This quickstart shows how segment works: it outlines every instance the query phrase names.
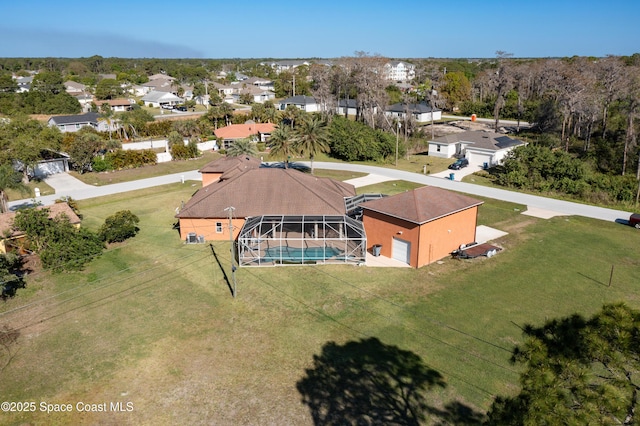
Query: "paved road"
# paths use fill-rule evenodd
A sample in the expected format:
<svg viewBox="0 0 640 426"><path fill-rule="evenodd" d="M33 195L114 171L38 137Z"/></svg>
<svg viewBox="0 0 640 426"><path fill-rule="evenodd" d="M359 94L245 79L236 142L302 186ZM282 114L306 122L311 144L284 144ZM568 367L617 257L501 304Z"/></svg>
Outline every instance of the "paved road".
<svg viewBox="0 0 640 426"><path fill-rule="evenodd" d="M499 119L499 126L517 126L519 121L515 120L509 120ZM471 117L462 116L446 115L442 115L442 118L460 120L471 121ZM491 118L476 118L475 121L489 124L494 124L495 120ZM520 127L530 127L530 123L524 121L520 121Z"/></svg>
<svg viewBox="0 0 640 426"><path fill-rule="evenodd" d="M35 200L44 205L51 205L58 199L64 196L69 196L74 199L79 200L93 198L113 194L132 191L133 190L186 181L201 180L201 174L196 170L179 173L115 184L100 186L93 186L85 184L82 182L65 173L53 175L48 178L44 181L56 190L56 194L39 197ZM9 206L12 210L33 204L34 199L25 199L9 202Z"/></svg>
<svg viewBox="0 0 640 426"><path fill-rule="evenodd" d="M431 176L387 168L346 163L314 162L314 167L322 169L360 172L372 175L370 184L386 180L403 180L421 184L434 186L478 196L506 201L538 209L553 211L565 215L576 215L608 221L627 221L631 213L623 211L558 200L537 196L450 180L443 177ZM36 200L44 205L50 205L63 196L69 196L76 200L80 200L167 184L193 180L200 181L201 177L198 171L194 170L188 172L180 173L116 184L100 186L89 186L66 174L54 175L48 178L46 182L56 189L56 194L40 197ZM32 204L34 199L11 201L8 206L13 209ZM369 182L365 179L358 181L360 186Z"/></svg>
<svg viewBox="0 0 640 426"><path fill-rule="evenodd" d="M431 176L398 170L371 166L344 163L314 162L314 168L370 173L396 180L402 180L439 187L478 196L506 201L540 209L554 211L566 215L575 215L610 221L628 220L631 213L623 211L593 206L520 193L496 188L488 187Z"/></svg>

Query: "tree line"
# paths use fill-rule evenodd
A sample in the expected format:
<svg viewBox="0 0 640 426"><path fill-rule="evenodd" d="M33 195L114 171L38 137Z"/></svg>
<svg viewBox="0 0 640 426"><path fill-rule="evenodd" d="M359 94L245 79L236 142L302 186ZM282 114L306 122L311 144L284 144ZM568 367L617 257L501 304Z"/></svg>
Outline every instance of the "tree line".
<svg viewBox="0 0 640 426"><path fill-rule="evenodd" d="M119 138L167 136L174 129L186 138L211 138L216 128L251 118L255 121L277 123L284 120L295 124L297 110L277 111L272 103L252 104L249 117L234 114L233 108L220 97L212 85L219 71L225 70L229 80L238 72L273 79L278 97L302 94L315 96L326 123L331 123L340 101L353 101L356 107L355 121L395 136L397 121L384 114L385 107L393 102L422 102L455 114L473 114L493 118L495 131L501 118L525 121L533 125L526 130L516 126L519 138L552 151L561 150L582 161L587 170L599 179L633 183L631 179L608 179L612 175L631 176L637 173L639 156L637 120L640 88L640 54L623 56L528 59L516 58L506 52L496 52L496 57L472 60L419 59L410 61L415 65L415 77L410 90L384 78L384 68L389 58L357 51L354 56L315 62L278 73L264 60L129 59L96 57L75 59L0 59L0 111L11 114L21 110L29 112L70 112L78 107L65 98L61 83L66 78L88 82L100 96L115 96L114 91L124 83L138 84L153 73L163 72L176 77L179 83L190 83L202 93L207 83L212 99L211 106L203 120L188 121L178 130L168 123L155 121L141 109L112 115L111 119L123 123L119 131L127 134ZM25 73L32 66L42 71L34 78L33 93L15 93L8 72ZM410 116L402 121L402 149L407 150L414 140L426 140L424 129ZM352 159L356 147L331 149L334 154L344 159ZM99 73L114 73L117 79L100 79ZM108 109L100 112L109 120ZM568 194L585 192L579 188ZM529 182L527 186L536 187L536 182ZM607 197L613 200L621 198L614 195ZM365 155L360 158L381 158ZM504 177L498 182L508 182Z"/></svg>

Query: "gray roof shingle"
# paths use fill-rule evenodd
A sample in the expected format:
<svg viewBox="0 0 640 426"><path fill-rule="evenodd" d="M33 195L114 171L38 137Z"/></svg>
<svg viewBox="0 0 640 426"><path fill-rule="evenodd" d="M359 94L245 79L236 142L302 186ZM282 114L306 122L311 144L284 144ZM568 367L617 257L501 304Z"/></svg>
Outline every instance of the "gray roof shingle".
<svg viewBox="0 0 640 426"><path fill-rule="evenodd" d="M88 113L77 115L55 116L50 118L51 121L57 125L78 124L87 123L91 123L97 126L99 114L94 112L88 112Z"/></svg>

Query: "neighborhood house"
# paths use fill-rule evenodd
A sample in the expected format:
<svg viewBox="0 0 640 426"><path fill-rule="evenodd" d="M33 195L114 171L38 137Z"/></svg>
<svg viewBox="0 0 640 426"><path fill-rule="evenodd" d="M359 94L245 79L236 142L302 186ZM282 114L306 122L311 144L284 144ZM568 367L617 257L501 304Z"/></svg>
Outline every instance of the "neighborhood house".
<svg viewBox="0 0 640 426"><path fill-rule="evenodd" d="M428 155L441 158L466 157L471 165L482 166L491 166L499 164L508 152L519 146L527 144L519 139L513 139L506 135L492 132L480 131L466 131L459 133L446 135L435 139L429 142Z"/></svg>
<svg viewBox="0 0 640 426"><path fill-rule="evenodd" d="M109 124L106 120L101 119L99 114L94 112L88 112L83 114L75 115L52 116L48 121L48 125L54 127L58 127L61 132L75 132L86 126L94 128L95 130L104 132L117 129L117 124L113 123Z"/></svg>
<svg viewBox="0 0 640 426"><path fill-rule="evenodd" d="M181 239L190 243L234 239L239 264L261 266L281 264L338 263L365 264L367 251L379 250L380 254L417 268L445 257L462 245L475 241L477 212L481 201L449 191L433 187L424 187L389 197L357 195L352 185L329 178L319 178L297 170L265 167L258 160L244 156L221 158L201 168L203 186L177 213Z"/></svg>
<svg viewBox="0 0 640 426"><path fill-rule="evenodd" d="M17 212L7 212L0 214L0 232L2 236L0 240L0 253L3 254L10 252L27 248L25 245L25 233L14 228L13 222ZM71 224L78 228L80 227L81 220L67 203L56 203L45 208L49 209L49 220L62 215L66 216L69 220ZM38 209L42 209L46 207L39 206Z"/></svg>
<svg viewBox="0 0 640 426"><path fill-rule="evenodd" d="M227 149L232 146L235 141L248 138L252 138L254 141L261 142L266 142L275 128L274 123L254 123L252 120L244 124L234 124L220 128L214 131L215 137L222 141L221 148Z"/></svg>

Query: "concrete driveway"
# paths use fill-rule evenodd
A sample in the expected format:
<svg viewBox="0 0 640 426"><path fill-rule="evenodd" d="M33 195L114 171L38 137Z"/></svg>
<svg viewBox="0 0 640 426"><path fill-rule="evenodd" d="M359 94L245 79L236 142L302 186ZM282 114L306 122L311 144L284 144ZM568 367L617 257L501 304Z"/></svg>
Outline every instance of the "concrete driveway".
<svg viewBox="0 0 640 426"><path fill-rule="evenodd" d="M458 170L450 170L448 169L444 171L428 175L432 177L443 178L449 180L452 173L455 181L461 181L464 177L472 174L478 171L482 170L482 166L478 165L470 164L468 166ZM452 158L452 163L454 160Z"/></svg>

